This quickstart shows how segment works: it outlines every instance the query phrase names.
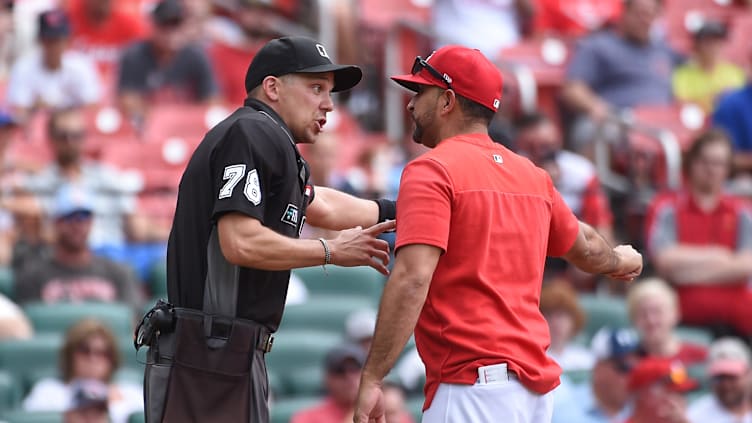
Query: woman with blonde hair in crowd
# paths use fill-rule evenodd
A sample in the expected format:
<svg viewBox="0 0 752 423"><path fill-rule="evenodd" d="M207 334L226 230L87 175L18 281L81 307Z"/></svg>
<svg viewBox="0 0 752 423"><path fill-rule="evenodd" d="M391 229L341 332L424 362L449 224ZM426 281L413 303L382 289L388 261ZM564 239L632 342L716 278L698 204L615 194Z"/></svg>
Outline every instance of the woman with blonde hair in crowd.
<svg viewBox="0 0 752 423"><path fill-rule="evenodd" d="M67 333L60 353L59 372L61 377L44 379L36 383L28 397L23 401L23 408L28 411L67 411L73 406L77 387L83 382L94 381L105 383L109 386L108 405L109 414L111 423L126 423L130 414L143 410L143 398L142 389L139 385L114 382L113 377L120 365L120 357L118 351L116 338L106 325L96 319L84 319L72 326Z"/></svg>
<svg viewBox="0 0 752 423"><path fill-rule="evenodd" d="M675 328L679 325L680 317L677 294L671 286L661 279L657 278L648 278L636 282L631 286L627 294L627 305L630 319L640 335L640 346L639 350L642 355L660 357L678 360L687 365L702 363L707 358L707 347L683 341L676 335Z"/></svg>

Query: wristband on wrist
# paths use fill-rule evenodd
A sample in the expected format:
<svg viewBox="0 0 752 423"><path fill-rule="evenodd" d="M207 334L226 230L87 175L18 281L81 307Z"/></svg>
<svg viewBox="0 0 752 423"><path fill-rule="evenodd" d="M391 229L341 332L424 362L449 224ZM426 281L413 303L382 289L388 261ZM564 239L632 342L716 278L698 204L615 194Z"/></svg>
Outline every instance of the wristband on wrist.
<svg viewBox="0 0 752 423"><path fill-rule="evenodd" d="M326 270L325 266L329 264L331 264L331 251L328 245L328 242L323 238L318 238L324 248L325 255L324 258L324 264L322 264L322 266L326 272Z"/></svg>
<svg viewBox="0 0 752 423"><path fill-rule="evenodd" d="M377 223L383 222L387 220L394 220L396 217L396 202L392 200L385 199L381 198L383 199L374 200L378 206L378 218Z"/></svg>

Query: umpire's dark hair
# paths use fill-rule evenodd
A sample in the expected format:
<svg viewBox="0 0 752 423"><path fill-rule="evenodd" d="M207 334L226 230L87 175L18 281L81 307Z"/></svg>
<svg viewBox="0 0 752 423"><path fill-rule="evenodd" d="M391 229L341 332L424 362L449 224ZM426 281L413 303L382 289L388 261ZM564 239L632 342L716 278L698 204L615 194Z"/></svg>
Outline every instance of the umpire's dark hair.
<svg viewBox="0 0 752 423"><path fill-rule="evenodd" d="M731 140L727 133L723 129L717 128L712 128L698 135L693 141L684 156L683 167L685 173L687 173L690 167L699 157L706 146L715 143L720 143L726 145L730 151L733 151ZM730 170L733 158L733 155L729 155L728 169Z"/></svg>
<svg viewBox="0 0 752 423"><path fill-rule="evenodd" d="M479 120L483 122L488 126L495 116L495 112L487 107L458 94L455 96L466 118L473 120Z"/></svg>
<svg viewBox="0 0 752 423"><path fill-rule="evenodd" d="M514 122L514 127L517 132L523 131L532 128L536 127L544 123L552 122L549 116L541 112L535 111L520 115Z"/></svg>

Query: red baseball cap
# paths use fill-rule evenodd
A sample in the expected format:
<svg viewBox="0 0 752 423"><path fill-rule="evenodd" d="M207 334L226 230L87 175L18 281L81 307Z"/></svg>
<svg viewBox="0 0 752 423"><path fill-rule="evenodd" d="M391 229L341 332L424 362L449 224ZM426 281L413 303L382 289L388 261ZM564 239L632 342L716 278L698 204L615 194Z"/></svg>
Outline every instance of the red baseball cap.
<svg viewBox="0 0 752 423"><path fill-rule="evenodd" d="M490 109L494 112L498 110L502 93L503 82L500 70L478 50L456 45L449 45L436 50L424 60L420 56L416 57L411 74L392 76L391 79L409 90L418 91L418 85L428 85L452 89L457 93Z"/></svg>
<svg viewBox="0 0 752 423"><path fill-rule="evenodd" d="M686 369L680 361L649 357L643 359L634 367L630 373L628 383L628 388L630 392L635 392L651 385L658 383L662 383L670 389L677 392L686 392L698 388L698 383L689 377Z"/></svg>

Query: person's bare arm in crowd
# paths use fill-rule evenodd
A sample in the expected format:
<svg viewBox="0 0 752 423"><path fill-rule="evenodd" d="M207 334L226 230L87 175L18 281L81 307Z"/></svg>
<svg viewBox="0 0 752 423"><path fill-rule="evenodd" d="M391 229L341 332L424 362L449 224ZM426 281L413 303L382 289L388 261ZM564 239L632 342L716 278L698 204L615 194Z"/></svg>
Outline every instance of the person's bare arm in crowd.
<svg viewBox="0 0 752 423"><path fill-rule="evenodd" d="M642 255L628 245L621 245L612 248L604 238L594 229L583 222L579 222L579 231L573 247L562 257L580 269L589 273L605 275L617 280L632 280L641 273L643 265Z"/></svg>
<svg viewBox="0 0 752 423"><path fill-rule="evenodd" d="M220 218L217 226L220 247L224 256L230 263L241 266L273 271L320 265L324 264L325 254L323 245L319 240L290 238L280 234L262 225L260 221L240 213L227 213ZM387 242L376 238L380 233L395 229L395 221L388 221L365 229L355 228L343 231L335 238L328 241L328 245L331 252L331 264L343 266L369 266L386 275L389 262L389 248Z"/></svg>
<svg viewBox="0 0 752 423"><path fill-rule="evenodd" d="M377 223L379 211L378 205L375 201L358 198L334 189L316 186L315 191L315 197L306 210L307 223L316 227L333 230L342 230L358 226L368 227Z"/></svg>
<svg viewBox="0 0 752 423"><path fill-rule="evenodd" d="M661 276L675 283L684 284L692 284L713 283L717 284L734 283L752 277L752 251L735 252L727 248L719 246L699 246L679 244L664 249L654 254L653 259L656 269Z"/></svg>
<svg viewBox="0 0 752 423"><path fill-rule="evenodd" d="M608 104L595 93L584 82L576 80L566 82L562 90L562 98L568 105L577 111L586 114L596 121L600 121L606 118L610 112L610 108Z"/></svg>
<svg viewBox="0 0 752 423"><path fill-rule="evenodd" d="M373 385L381 386L382 381L398 359L414 329L426 299L432 277L442 252L440 248L422 244L410 244L399 249L391 275L385 286L380 305L374 337L367 361L363 369L361 380L361 392ZM356 410L356 417L363 421L368 421L368 416L364 415L362 410Z"/></svg>

